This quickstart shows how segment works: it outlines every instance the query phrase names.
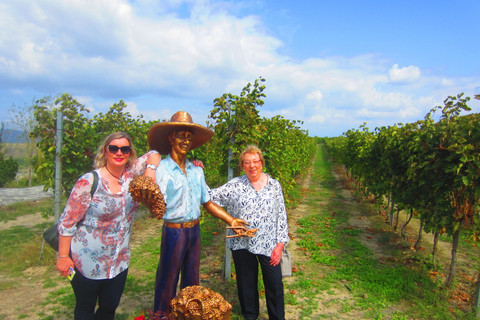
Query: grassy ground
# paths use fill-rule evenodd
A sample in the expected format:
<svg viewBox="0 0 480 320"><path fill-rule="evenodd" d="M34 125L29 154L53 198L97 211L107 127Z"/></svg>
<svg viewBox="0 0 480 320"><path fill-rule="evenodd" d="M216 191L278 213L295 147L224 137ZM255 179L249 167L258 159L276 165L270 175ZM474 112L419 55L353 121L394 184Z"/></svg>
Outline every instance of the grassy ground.
<svg viewBox="0 0 480 320"><path fill-rule="evenodd" d="M386 221L383 208L375 205L350 189L348 182L327 159L321 147L311 170L298 179L299 185L287 198L291 240L288 247L292 254L294 263L294 276L285 279L286 319L475 319L472 306L476 275L480 265L478 248L466 238L462 239L455 285L451 288L442 288L450 260L449 238L442 238L435 262L430 261L431 240L426 234L419 252L412 249L419 221L410 222L405 240ZM4 249L0 254L0 292L6 301L0 303L0 319L71 319L75 299L67 280L60 277L54 269L54 254L46 248L40 260L38 256L41 230L49 223L42 222L33 227L25 228L20 226L0 231L0 244ZM115 319L133 319L152 307L155 273L158 261L162 222L145 216L136 219L132 236L132 260L126 287ZM224 280L223 270L224 238L224 224L207 215L202 220L201 285L218 292L233 305L232 319L241 319L233 270L230 280ZM0 219L6 220L35 211L31 203L15 206L2 207L6 212ZM261 319L267 319L261 283ZM48 201L39 205L50 205Z"/></svg>

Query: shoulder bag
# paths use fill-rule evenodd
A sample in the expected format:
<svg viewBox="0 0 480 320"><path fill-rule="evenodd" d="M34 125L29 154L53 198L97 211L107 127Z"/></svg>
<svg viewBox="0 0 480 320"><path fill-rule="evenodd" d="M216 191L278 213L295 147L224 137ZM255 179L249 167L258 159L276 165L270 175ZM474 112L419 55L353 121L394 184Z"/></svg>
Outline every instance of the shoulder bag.
<svg viewBox="0 0 480 320"><path fill-rule="evenodd" d="M282 256L280 264L281 265L282 275L284 277L291 277L292 275L292 261L290 252L284 247L282 252Z"/></svg>
<svg viewBox="0 0 480 320"><path fill-rule="evenodd" d="M291 277L292 275L292 260L291 255L287 248L285 243L283 250L282 251L282 255L280 264L282 273L282 277ZM278 233L277 224L278 226L278 211L277 209L276 219L277 217L276 233Z"/></svg>

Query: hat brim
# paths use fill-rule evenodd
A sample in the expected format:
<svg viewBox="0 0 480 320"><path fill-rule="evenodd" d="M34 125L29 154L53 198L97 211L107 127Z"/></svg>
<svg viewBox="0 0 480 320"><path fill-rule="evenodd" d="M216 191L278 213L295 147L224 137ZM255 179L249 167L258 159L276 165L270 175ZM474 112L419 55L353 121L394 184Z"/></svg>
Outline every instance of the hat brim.
<svg viewBox="0 0 480 320"><path fill-rule="evenodd" d="M171 146L168 140L168 136L171 131L180 129L192 131L193 136L190 151L201 146L207 142L213 137L214 133L212 130L198 124L181 122L160 122L151 127L148 133L148 142L150 149L158 151L160 154L165 155L171 153Z"/></svg>

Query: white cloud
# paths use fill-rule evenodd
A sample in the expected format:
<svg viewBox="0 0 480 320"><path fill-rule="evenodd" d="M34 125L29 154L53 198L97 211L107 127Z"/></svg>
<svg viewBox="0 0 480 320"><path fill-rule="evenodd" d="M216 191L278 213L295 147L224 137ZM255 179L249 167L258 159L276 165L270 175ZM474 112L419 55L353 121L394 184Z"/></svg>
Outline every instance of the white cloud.
<svg viewBox="0 0 480 320"><path fill-rule="evenodd" d="M317 114L308 119L309 124L310 123L316 123L320 124L325 123L328 119L329 118L324 115Z"/></svg>
<svg viewBox="0 0 480 320"><path fill-rule="evenodd" d="M243 3L184 0L157 1L153 0L69 0L17 0L0 3L0 79L4 92L28 92L27 88L50 95L67 92L87 104L90 109L102 112L121 99L128 101L128 109L133 115L142 114L148 119L168 119L180 107L193 114L195 121L203 123L213 104L207 104L227 92L238 94L246 84L261 76L266 79L265 104L260 110L262 115L271 116L279 114L291 120L303 120L310 129L336 132L346 125L357 127L365 120L388 123L418 119L449 95L456 94L480 82L478 78L462 79L444 76L433 76L413 65L403 67L377 54L313 57L298 61L278 52L285 46L283 42L267 33L260 16L234 16L235 12Z"/></svg>
<svg viewBox="0 0 480 320"><path fill-rule="evenodd" d="M306 98L310 100L314 100L319 101L323 98L323 95L321 91L319 89L308 94Z"/></svg>
<svg viewBox="0 0 480 320"><path fill-rule="evenodd" d="M420 78L421 72L420 74L420 69L417 67L412 65L407 67L402 68L398 68L398 64L394 64L390 70L389 71L389 76L391 81L395 83L413 82L418 80Z"/></svg>

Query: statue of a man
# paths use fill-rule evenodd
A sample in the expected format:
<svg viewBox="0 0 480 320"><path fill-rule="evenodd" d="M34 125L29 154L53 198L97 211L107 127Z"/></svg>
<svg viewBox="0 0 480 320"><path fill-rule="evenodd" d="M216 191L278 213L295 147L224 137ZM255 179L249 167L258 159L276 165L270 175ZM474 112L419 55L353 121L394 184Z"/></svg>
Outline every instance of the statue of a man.
<svg viewBox="0 0 480 320"><path fill-rule="evenodd" d="M212 130L195 123L187 112L179 111L173 115L170 121L157 123L149 130L148 141L151 148L163 154L169 155L161 161L156 171L156 181L165 199L166 206L163 226L160 259L156 276L154 311L160 311L162 315L168 315L170 301L176 297L176 290L181 269L182 278L180 286L182 290L186 286L199 285L200 243L200 229L199 222L201 205L212 215L222 220L232 227L243 227L248 224L243 220L233 218L219 206L210 200L209 189L205 181L203 169L193 165L187 158L188 151L200 146L209 141L214 134Z"/></svg>

